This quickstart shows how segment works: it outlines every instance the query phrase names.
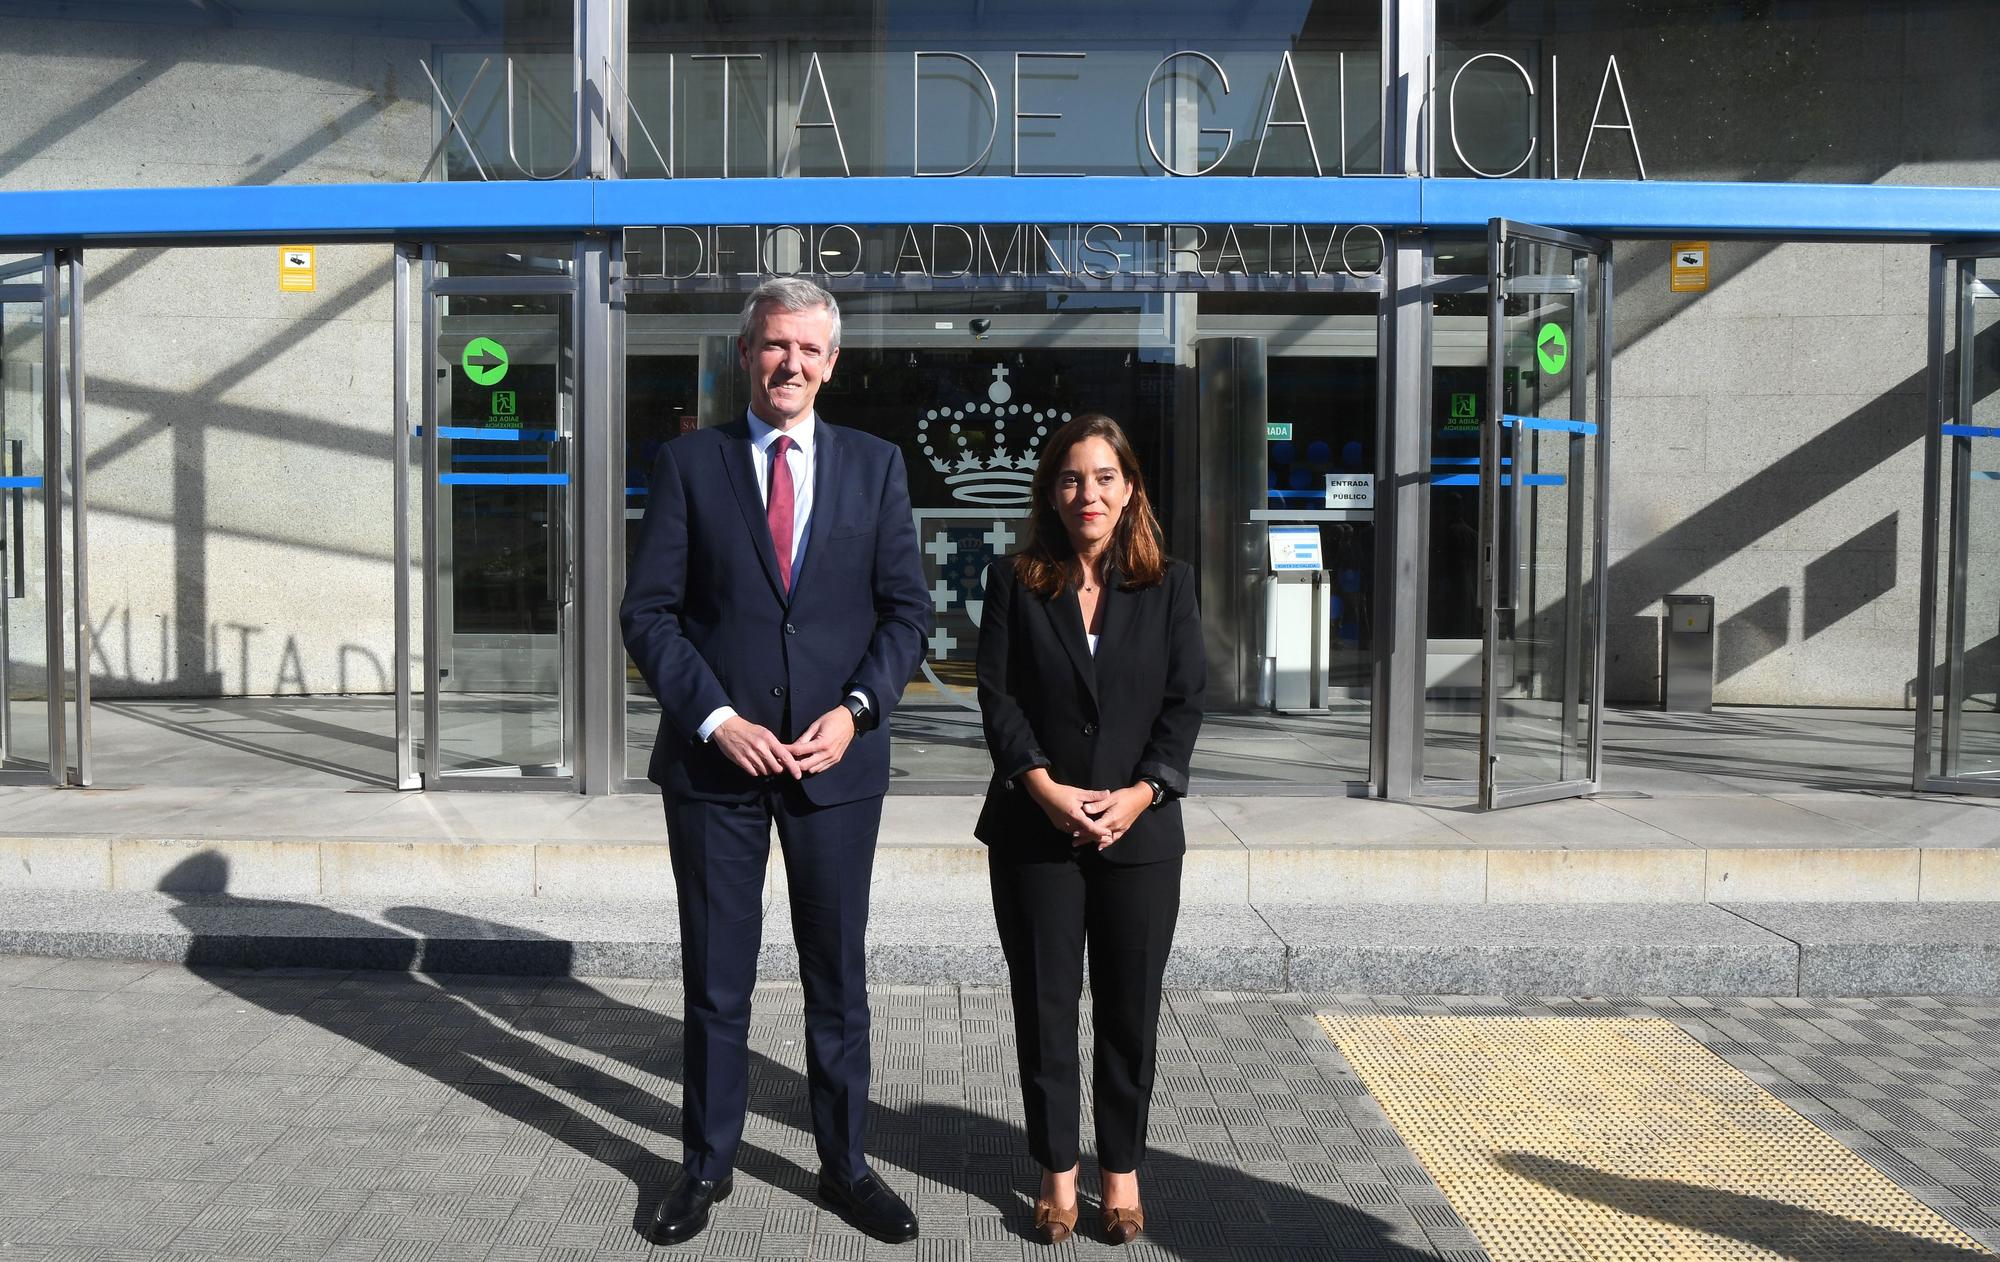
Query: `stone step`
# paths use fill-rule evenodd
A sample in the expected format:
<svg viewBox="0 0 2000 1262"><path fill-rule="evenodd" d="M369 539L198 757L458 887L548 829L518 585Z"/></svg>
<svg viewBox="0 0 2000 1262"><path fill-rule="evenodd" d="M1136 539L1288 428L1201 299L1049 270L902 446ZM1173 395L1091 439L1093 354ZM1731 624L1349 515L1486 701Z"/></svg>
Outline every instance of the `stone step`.
<svg viewBox="0 0 2000 1262"><path fill-rule="evenodd" d="M1351 903L1327 906L1195 904L1184 909L1167 980L1172 986L1205 989L1380 994L1761 995L2000 994L2000 904L1667 904L1439 905ZM304 901L210 894L0 890L0 953L174 962L216 967L379 969L441 973L675 977L681 967L674 904L538 898ZM1007 980L990 910L977 905L877 902L870 919L869 974L878 984L1001 983ZM795 980L797 962L785 900L768 909L760 977Z"/></svg>
<svg viewBox="0 0 2000 1262"><path fill-rule="evenodd" d="M1549 904L1753 902L2000 902L2000 845L1763 844L1745 838L1706 848L1669 838L1657 845L1593 844L1588 838L1541 845L1514 836L1495 844L1298 843L1201 837L1191 846L1185 866L1184 897L1189 904ZM649 902L673 896L673 878L665 842L432 840L377 838L263 839L49 834L0 837L0 889L217 892L323 901L421 895L431 898L541 898ZM981 901L986 892L985 849L976 843L884 838L873 874L879 895L906 902ZM774 850L771 885L782 892L785 874Z"/></svg>

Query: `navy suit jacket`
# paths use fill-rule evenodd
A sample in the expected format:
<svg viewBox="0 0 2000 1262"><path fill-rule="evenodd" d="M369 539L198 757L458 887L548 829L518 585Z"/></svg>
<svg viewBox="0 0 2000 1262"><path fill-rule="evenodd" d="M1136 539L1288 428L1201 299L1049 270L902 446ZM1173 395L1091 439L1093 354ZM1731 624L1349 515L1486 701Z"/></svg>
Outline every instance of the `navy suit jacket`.
<svg viewBox="0 0 2000 1262"><path fill-rule="evenodd" d="M701 722L725 704L789 743L857 687L871 700L870 729L858 733L839 764L802 782L809 800L828 806L885 793L890 772L888 718L921 660L931 627L931 598L923 576L904 463L894 444L821 421L816 425L814 498L806 549L788 598L780 584L746 420L698 431L666 444L659 455L620 613L625 645L662 707L663 719L648 774L674 800L746 801L763 787L697 734Z"/></svg>

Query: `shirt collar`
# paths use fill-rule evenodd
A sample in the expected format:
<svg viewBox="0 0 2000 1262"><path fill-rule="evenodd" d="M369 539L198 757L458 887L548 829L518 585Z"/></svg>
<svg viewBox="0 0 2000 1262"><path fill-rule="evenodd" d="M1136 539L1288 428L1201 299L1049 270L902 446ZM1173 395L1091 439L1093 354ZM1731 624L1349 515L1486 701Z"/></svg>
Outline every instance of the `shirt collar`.
<svg viewBox="0 0 2000 1262"><path fill-rule="evenodd" d="M780 431L765 422L752 411L746 409L751 441L761 455L768 456L771 444L780 432L787 432L802 454L810 460L815 442L817 419L816 412L809 415L788 431Z"/></svg>

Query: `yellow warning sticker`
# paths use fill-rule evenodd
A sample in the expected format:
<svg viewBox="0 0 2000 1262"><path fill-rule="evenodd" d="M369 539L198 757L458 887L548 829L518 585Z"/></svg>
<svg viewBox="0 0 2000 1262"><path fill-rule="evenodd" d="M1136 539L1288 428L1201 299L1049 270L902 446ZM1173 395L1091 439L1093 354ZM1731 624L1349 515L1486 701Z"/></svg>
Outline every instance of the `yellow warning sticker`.
<svg viewBox="0 0 2000 1262"><path fill-rule="evenodd" d="M316 288L315 248L311 246L286 246L279 249L279 292L314 292Z"/></svg>
<svg viewBox="0 0 2000 1262"><path fill-rule="evenodd" d="M1703 241L1673 242L1670 275L1670 288L1672 292L1703 292L1709 288L1710 243Z"/></svg>

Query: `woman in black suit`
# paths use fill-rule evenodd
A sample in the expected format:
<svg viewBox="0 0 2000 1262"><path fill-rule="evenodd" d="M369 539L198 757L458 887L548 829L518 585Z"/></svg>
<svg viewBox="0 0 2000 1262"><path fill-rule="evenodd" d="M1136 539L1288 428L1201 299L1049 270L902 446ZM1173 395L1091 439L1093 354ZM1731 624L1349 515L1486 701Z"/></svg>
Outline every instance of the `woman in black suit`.
<svg viewBox="0 0 2000 1262"><path fill-rule="evenodd" d="M996 768L975 833L987 845L996 918L1009 969L1030 1150L1044 1171L1035 1213L1036 1230L1046 1242L1057 1243L1075 1230L1079 1149L1078 1019L1087 942L1095 1025L1094 1091L1104 1230L1114 1242L1130 1242L1143 1228L1137 1173L1145 1146L1163 976L1177 917L1185 842L1179 806L1201 717L1205 662L1193 573L1165 555L1134 451L1120 427L1106 416L1086 415L1068 422L1051 436L1033 479L1032 509L1024 548L989 569L978 650L978 688L988 748Z"/></svg>

